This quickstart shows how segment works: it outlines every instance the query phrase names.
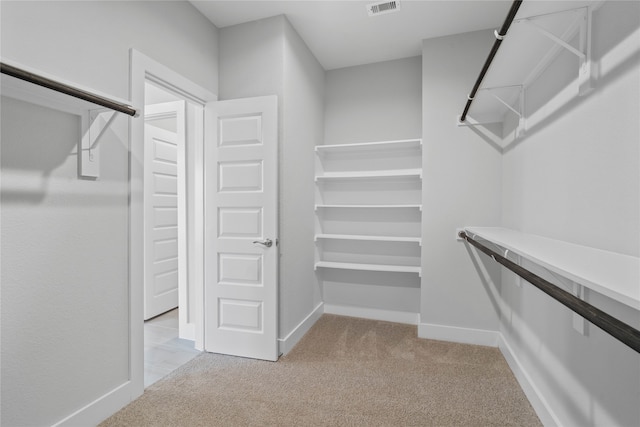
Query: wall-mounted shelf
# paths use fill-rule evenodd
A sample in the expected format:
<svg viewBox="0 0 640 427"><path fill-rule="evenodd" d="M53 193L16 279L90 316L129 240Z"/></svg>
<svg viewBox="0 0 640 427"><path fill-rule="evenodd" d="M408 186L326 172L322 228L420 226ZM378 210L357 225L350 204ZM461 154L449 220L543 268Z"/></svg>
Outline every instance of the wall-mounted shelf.
<svg viewBox="0 0 640 427"><path fill-rule="evenodd" d="M315 210L326 208L352 209L417 209L422 210L422 205L418 204L396 205L391 204L383 205L354 204L350 205L346 204L315 204Z"/></svg>
<svg viewBox="0 0 640 427"><path fill-rule="evenodd" d="M412 237L390 236L368 235L358 235L336 234L315 234L315 241L322 240L344 240L365 241L392 242L413 243L422 244L422 239L419 237Z"/></svg>
<svg viewBox="0 0 640 427"><path fill-rule="evenodd" d="M422 179L422 169L405 169L403 170L385 170L363 171L330 172L327 172L322 175L315 176L316 182L320 182L328 180L362 179L383 179L406 178L411 178Z"/></svg>
<svg viewBox="0 0 640 427"><path fill-rule="evenodd" d="M464 227L467 234L489 241L542 267L587 288L599 293L628 306L640 311L640 258L579 245L520 232L504 228L482 227Z"/></svg>
<svg viewBox="0 0 640 427"><path fill-rule="evenodd" d="M391 148L394 149L405 149L420 148L422 144L421 139L410 139L406 140L400 140L373 142L355 143L345 144L323 145L316 146L315 150L318 154L322 154L334 152L336 153L350 151L354 150L363 153L361 152L372 150L383 150Z"/></svg>
<svg viewBox="0 0 640 427"><path fill-rule="evenodd" d="M518 126L508 135L503 137L506 142L517 139L540 120L527 114L525 100L526 91L556 59L561 52L570 52L578 58L574 88L560 94L564 99L554 101L554 104L564 104L575 96L587 94L591 90L592 80L591 47L591 19L593 11L599 7L604 1L557 1L555 2L522 2L518 12L491 63L490 68L474 96L466 119L461 122L459 115L456 120L459 126L483 126L496 123L504 123L507 115L513 115L517 120Z"/></svg>
<svg viewBox="0 0 640 427"><path fill-rule="evenodd" d="M364 307L386 313L397 312L397 319L405 319L408 312L415 316L419 310L419 297L421 271L422 143L420 139L399 140L316 146L316 233L314 239L316 243L315 268L322 286L325 303L330 306L351 307L355 316Z"/></svg>
<svg viewBox="0 0 640 427"><path fill-rule="evenodd" d="M315 264L315 269L322 268L368 271L386 272L405 273L414 273L421 276L421 268L416 266L383 265L381 264L370 264L348 263L336 262L320 261Z"/></svg>

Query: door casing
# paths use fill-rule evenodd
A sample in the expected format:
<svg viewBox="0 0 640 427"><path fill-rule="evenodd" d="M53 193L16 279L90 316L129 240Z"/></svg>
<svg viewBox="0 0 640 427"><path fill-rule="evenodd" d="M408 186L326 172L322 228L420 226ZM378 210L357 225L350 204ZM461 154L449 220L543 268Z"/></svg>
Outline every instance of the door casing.
<svg viewBox="0 0 640 427"><path fill-rule="evenodd" d="M144 392L144 293L143 289L144 269L144 180L144 110L140 117L130 120L130 199L129 224L129 298L130 302L129 335L130 348L129 357L129 383L131 400L137 397ZM172 92L196 107L197 114L193 114L193 122L188 125L194 132L193 138L188 138L187 154L191 167L193 187L189 190L195 195L189 218L194 224L193 230L204 230L204 224L204 106L209 102L217 100L218 96L136 50L130 49L130 74L131 90L130 97L132 104L138 108L143 108L145 101L145 82L151 82ZM196 301L204 302L204 237L202 232L190 231L187 238L189 242L189 251L193 260ZM195 315L195 348L203 349L204 304L196 304Z"/></svg>

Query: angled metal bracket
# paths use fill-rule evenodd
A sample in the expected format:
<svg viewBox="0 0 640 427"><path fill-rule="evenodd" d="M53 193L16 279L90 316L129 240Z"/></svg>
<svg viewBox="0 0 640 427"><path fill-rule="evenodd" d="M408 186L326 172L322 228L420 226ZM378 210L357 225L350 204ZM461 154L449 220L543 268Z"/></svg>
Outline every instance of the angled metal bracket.
<svg viewBox="0 0 640 427"><path fill-rule="evenodd" d="M523 85L517 85L513 86L508 86L498 87L484 88L479 90L485 90L495 99L500 103L507 107L511 111L519 117L518 125L516 129L515 136L519 137L523 135L526 129L526 121L524 112L525 110L525 91ZM504 100L495 93L493 91L497 89L504 89L507 88L519 88L518 104L517 109Z"/></svg>
<svg viewBox="0 0 640 427"><path fill-rule="evenodd" d="M79 176L87 178L98 178L100 170L100 152L98 143L106 130L111 124L115 117L117 112L109 109L96 109L94 110L89 110L86 116L82 117L82 134L80 154L78 157L79 161Z"/></svg>
<svg viewBox="0 0 640 427"><path fill-rule="evenodd" d="M518 125L515 132L515 137L517 138L522 136L526 130L526 120L524 112L525 110L525 89L523 85L512 85L508 86L498 86L494 87L480 88L477 92L484 91L488 92L493 98L519 117ZM518 103L517 108L513 106L498 95L493 91L501 89L510 89L513 88L517 88L519 92L518 99ZM458 126L477 126L489 123L478 122L472 119L465 120L465 122L461 122L458 116L457 123Z"/></svg>
<svg viewBox="0 0 640 427"><path fill-rule="evenodd" d="M592 88L592 74L591 47L591 39L592 17L593 9L589 6L568 11L558 12L559 13L576 12L577 16L576 20L569 26L569 30L562 36L558 36L536 24L534 21L550 15L545 15L523 18L516 22L526 24L554 42L559 46L574 54L578 57L579 61L578 94L581 96L589 92ZM576 26L579 28L579 44L578 48L574 47L564 39L575 34L574 30Z"/></svg>
<svg viewBox="0 0 640 427"><path fill-rule="evenodd" d="M588 335L588 322L583 317L578 314L574 312L572 319L572 325L575 330L582 335ZM573 282L573 287L572 291L573 295L582 300L584 300L585 292L584 286Z"/></svg>

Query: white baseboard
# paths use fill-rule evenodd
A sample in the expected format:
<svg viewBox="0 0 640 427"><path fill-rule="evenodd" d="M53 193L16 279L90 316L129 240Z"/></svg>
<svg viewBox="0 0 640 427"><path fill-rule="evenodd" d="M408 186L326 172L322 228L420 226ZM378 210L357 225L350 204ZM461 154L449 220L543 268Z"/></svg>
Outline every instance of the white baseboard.
<svg viewBox="0 0 640 427"><path fill-rule="evenodd" d="M418 324L418 336L421 338L469 344L497 347L500 333L495 331L456 327L424 323Z"/></svg>
<svg viewBox="0 0 640 427"><path fill-rule="evenodd" d="M469 344L482 345L494 347L498 347L537 415L544 426L558 426L562 425L546 400L531 378L526 372L501 333L497 331L492 331L422 323L418 325L418 336L422 338Z"/></svg>
<svg viewBox="0 0 640 427"><path fill-rule="evenodd" d="M81 426L97 425L98 424L125 406L139 396L132 396L132 383L128 381L104 395L60 421L54 424L54 427Z"/></svg>
<svg viewBox="0 0 640 427"><path fill-rule="evenodd" d="M280 354L285 355L290 351L318 320L324 312L324 305L322 302L299 324L284 338L278 339L279 345L279 350Z"/></svg>
<svg viewBox="0 0 640 427"><path fill-rule="evenodd" d="M324 313L331 314L362 318L399 323L415 325L419 324L419 313L406 312L369 308L324 304Z"/></svg>
<svg viewBox="0 0 640 427"><path fill-rule="evenodd" d="M557 417L544 397L530 377L523 368L521 364L502 334L499 335L498 347L505 358L510 368L537 415L544 426L560 426L562 425Z"/></svg>

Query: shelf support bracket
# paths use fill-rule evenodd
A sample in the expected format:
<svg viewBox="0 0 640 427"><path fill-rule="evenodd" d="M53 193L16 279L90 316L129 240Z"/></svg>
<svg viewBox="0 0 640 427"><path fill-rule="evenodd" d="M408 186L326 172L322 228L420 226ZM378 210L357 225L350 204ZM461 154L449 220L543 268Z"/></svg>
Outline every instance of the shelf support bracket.
<svg viewBox="0 0 640 427"><path fill-rule="evenodd" d="M86 116L82 118L82 129L81 148L79 158L79 175L84 178L98 178L100 170L100 152L98 142L115 118L117 112L109 109L97 109L90 110Z"/></svg>
<svg viewBox="0 0 640 427"><path fill-rule="evenodd" d="M523 85L518 85L519 89L519 96L518 109L515 108L508 103L493 92L494 89L500 89L500 87L486 88L488 92L492 97L505 106L519 117L518 125L516 129L515 134L516 138L521 137L524 133L526 129L526 123L524 115L524 107L525 91Z"/></svg>
<svg viewBox="0 0 640 427"><path fill-rule="evenodd" d="M525 109L525 91L523 85L515 85L511 86L502 86L482 88L478 91L486 91L497 101L502 104L511 111L518 116L519 120L515 133L515 137L518 138L524 134L526 129L526 121L524 113ZM516 108L492 91L499 89L508 89L510 88L518 88L519 92L518 99L518 107ZM469 123L469 125L479 125L483 123ZM465 125L458 120L458 126Z"/></svg>
<svg viewBox="0 0 640 427"><path fill-rule="evenodd" d="M587 328L588 328L587 320L578 314L574 312L573 314L572 323L573 327L576 331L582 335L586 336L588 332ZM572 291L573 295L580 299L580 300L584 300L584 286L581 285L574 282Z"/></svg>
<svg viewBox="0 0 640 427"><path fill-rule="evenodd" d="M538 17L525 18L517 21L529 26L556 43L556 44L577 56L579 60L578 90L578 94L582 96L588 93L592 88L592 74L591 47L592 7L587 6L576 10L579 14L577 21L579 21L579 48L573 46L566 41L545 29L534 23L533 19Z"/></svg>

